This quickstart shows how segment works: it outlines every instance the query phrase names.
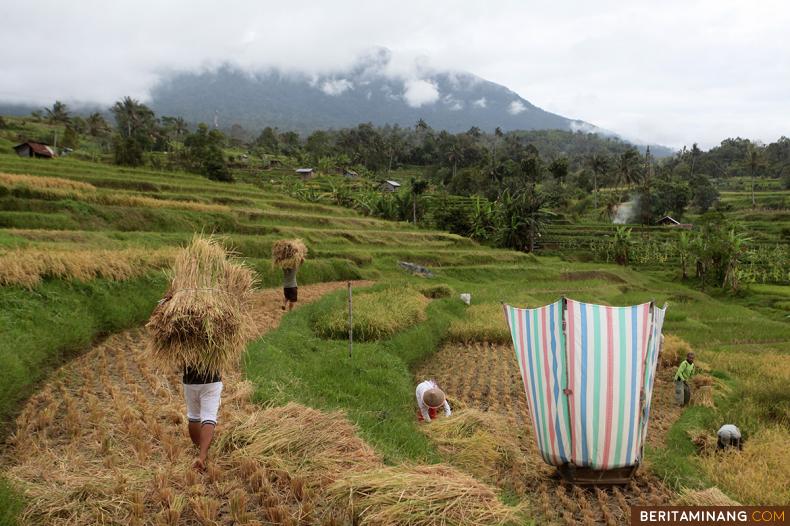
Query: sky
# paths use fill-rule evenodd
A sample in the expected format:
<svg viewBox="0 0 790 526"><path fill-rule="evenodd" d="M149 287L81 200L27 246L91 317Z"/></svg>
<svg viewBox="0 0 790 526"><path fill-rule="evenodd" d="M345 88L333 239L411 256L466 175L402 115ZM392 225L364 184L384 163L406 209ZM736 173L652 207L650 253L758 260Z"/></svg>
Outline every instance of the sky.
<svg viewBox="0 0 790 526"><path fill-rule="evenodd" d="M309 74L340 71L377 46L392 50L391 74L405 78L405 94L428 105L435 99L420 77L421 70L463 70L506 86L541 108L611 130L631 140L679 147L696 142L708 149L727 137L739 136L770 142L790 132L790 2L767 0L663 0L659 1L557 0L535 1L402 0L386 2L346 0L289 2L256 0L205 1L201 0L81 0L77 2L30 0L20 5L0 0L0 11L6 14L0 33L0 102L50 105L56 98L71 103L109 104L126 94L144 100L159 79L173 72L206 70L228 63L253 72L273 68ZM343 90L343 85L326 86L328 90Z"/></svg>

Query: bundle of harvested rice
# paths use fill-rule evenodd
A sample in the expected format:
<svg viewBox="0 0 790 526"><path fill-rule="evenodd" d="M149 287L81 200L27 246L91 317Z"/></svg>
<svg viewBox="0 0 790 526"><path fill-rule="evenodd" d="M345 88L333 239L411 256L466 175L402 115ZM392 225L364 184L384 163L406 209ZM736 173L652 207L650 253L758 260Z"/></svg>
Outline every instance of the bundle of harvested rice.
<svg viewBox="0 0 790 526"><path fill-rule="evenodd" d="M149 352L157 362L170 366L188 366L194 368L198 373L219 374L238 360L254 330L254 326L249 307L255 279L251 270L232 258L216 240L196 235L190 244L177 255L172 272L171 284L165 299L153 312L147 326L151 336Z"/></svg>
<svg viewBox="0 0 790 526"><path fill-rule="evenodd" d="M679 365L685 358L688 353L693 351L690 344L684 340L671 334L665 334L659 357L661 367L673 367Z"/></svg>
<svg viewBox="0 0 790 526"><path fill-rule="evenodd" d="M694 428L687 431L687 433L692 442L697 448L699 453L704 454L712 451L716 446L717 438L707 431L701 430L697 428Z"/></svg>
<svg viewBox="0 0 790 526"><path fill-rule="evenodd" d="M715 407L714 398L714 387L717 383L715 378L709 375L701 374L692 377L691 381L694 387L692 399L694 405L697 405L707 407Z"/></svg>
<svg viewBox="0 0 790 526"><path fill-rule="evenodd" d="M694 490L686 489L682 491L677 501L677 505L692 506L738 506L742 504L730 498L726 495L718 488L714 486L704 490Z"/></svg>
<svg viewBox="0 0 790 526"><path fill-rule="evenodd" d="M278 464L289 472L307 477L309 483L318 485L329 483L351 471L369 469L380 464L380 458L357 434L354 426L342 412L323 412L294 403L290 403L284 406L271 408L251 414L248 419L222 434L217 441L218 451L256 458L266 458L268 464Z"/></svg>
<svg viewBox="0 0 790 526"><path fill-rule="evenodd" d="M452 417L438 419L423 428L425 432L438 446L440 452L447 461L467 473L492 483L503 485L515 490L524 488L530 477L539 477L543 463L536 451L523 451L532 446L532 441L521 439L502 415L490 412L484 412L474 409L454 410Z"/></svg>
<svg viewBox="0 0 790 526"><path fill-rule="evenodd" d="M423 526L443 525L486 526L515 524L519 518L521 509L507 506L501 503L492 489L472 478L446 466L435 465L431 466L416 466L382 467L374 470L349 475L330 486L327 490L329 507L336 510L350 510L354 523L359 525L394 526L402 525Z"/></svg>
<svg viewBox="0 0 790 526"><path fill-rule="evenodd" d="M301 239L292 239L290 240L279 240L274 243L272 247L272 253L273 265L280 268L289 269L298 268L304 261L307 255L307 247Z"/></svg>

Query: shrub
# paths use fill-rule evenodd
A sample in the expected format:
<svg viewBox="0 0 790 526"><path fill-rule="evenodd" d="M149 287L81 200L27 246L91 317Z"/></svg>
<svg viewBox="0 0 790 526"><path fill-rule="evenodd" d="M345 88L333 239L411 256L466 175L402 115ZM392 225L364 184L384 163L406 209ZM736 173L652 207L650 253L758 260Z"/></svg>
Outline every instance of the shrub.
<svg viewBox="0 0 790 526"><path fill-rule="evenodd" d="M448 285L444 284L437 284L420 288L420 292L427 298L433 299L450 297L454 294L454 290Z"/></svg>
<svg viewBox="0 0 790 526"><path fill-rule="evenodd" d="M353 321L354 340L369 341L389 338L399 331L409 327L425 319L425 310L429 300L413 288L388 288L381 291L362 293L354 298ZM346 303L338 303L319 317L314 322L314 329L322 338L346 339L348 332L348 311Z"/></svg>
<svg viewBox="0 0 790 526"><path fill-rule="evenodd" d="M448 331L448 339L455 342L468 343L479 341L495 343L506 343L510 341L510 334L500 304L481 304L472 306L467 310L466 315L463 319L454 320L451 324Z"/></svg>

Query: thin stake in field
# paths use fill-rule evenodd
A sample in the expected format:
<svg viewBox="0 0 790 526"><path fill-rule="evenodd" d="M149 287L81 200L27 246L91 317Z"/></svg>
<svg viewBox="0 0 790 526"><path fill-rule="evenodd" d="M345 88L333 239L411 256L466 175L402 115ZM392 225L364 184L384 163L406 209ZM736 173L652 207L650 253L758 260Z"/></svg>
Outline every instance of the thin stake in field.
<svg viewBox="0 0 790 526"><path fill-rule="evenodd" d="M349 349L348 356L350 360L352 356L353 346L353 305L352 282L348 280L348 310L349 314L348 319Z"/></svg>

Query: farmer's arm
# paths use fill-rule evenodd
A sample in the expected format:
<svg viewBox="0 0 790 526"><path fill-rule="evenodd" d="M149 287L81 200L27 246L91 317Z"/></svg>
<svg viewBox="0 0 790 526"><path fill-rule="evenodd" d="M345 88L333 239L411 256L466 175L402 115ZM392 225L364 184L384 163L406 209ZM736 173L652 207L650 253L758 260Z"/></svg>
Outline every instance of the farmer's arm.
<svg viewBox="0 0 790 526"><path fill-rule="evenodd" d="M429 422L431 421L428 408L422 400L418 398L418 406L424 420L424 421Z"/></svg>
<svg viewBox="0 0 790 526"><path fill-rule="evenodd" d="M446 399L443 405L444 405L445 416L451 416L452 412L449 404Z"/></svg>

